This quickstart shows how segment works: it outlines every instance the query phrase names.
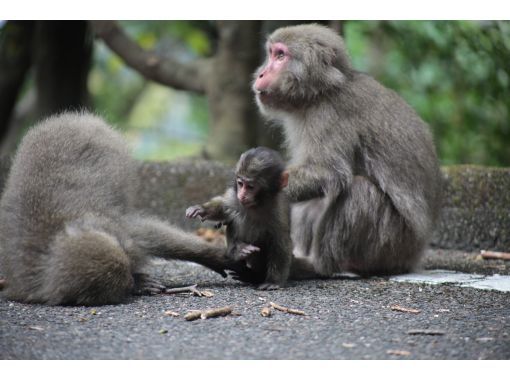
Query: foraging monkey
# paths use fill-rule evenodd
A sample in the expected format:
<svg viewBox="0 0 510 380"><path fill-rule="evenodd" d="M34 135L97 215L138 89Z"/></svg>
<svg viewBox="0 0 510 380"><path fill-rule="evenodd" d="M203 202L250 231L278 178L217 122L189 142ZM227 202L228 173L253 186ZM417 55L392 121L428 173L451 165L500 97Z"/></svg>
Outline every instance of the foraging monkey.
<svg viewBox="0 0 510 380"><path fill-rule="evenodd" d="M202 220L218 221L227 226L226 230L227 242L227 251L233 260L245 259L253 275L251 282L259 283L258 290L274 290L284 285L289 275L292 253L292 245L290 235L290 214L289 203L286 196L281 190L287 186L288 177L283 160L278 153L268 148L258 147L249 150L242 154L236 166L234 183L223 196L216 197L202 205L191 206L186 211L186 216L190 218L198 217Z"/></svg>
<svg viewBox="0 0 510 380"><path fill-rule="evenodd" d="M291 277L299 278L333 274L340 271L351 271L364 276L407 272L413 269L430 238L440 207L440 173L432 138L427 126L407 103L394 92L384 87L369 76L353 69L341 37L326 27L313 24L279 28L267 39L267 61L256 71L253 88L260 111L267 117L282 122L290 155L288 195L293 203L291 225L295 256L292 266Z"/></svg>
<svg viewBox="0 0 510 380"><path fill-rule="evenodd" d="M84 113L65 113L47 119L30 130L21 143L14 159L0 204L0 259L6 282L5 294L9 299L33 303L96 305L121 302L130 292L152 285L140 272L150 255L171 259L190 260L206 266L225 276L224 270L236 265L227 255L224 248L213 246L158 219L142 215L134 210L132 205L137 189L136 165L122 137L97 116Z"/></svg>

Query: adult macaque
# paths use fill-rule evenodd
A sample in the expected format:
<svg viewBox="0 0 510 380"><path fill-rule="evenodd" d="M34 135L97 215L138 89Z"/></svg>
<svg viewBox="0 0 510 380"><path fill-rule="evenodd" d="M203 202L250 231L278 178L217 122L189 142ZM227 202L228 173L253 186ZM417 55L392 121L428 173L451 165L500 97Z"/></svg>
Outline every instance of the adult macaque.
<svg viewBox="0 0 510 380"><path fill-rule="evenodd" d="M292 245L290 235L290 216L289 203L285 194L281 190L288 184L288 173L284 171L284 162L278 153L268 148L258 147L249 150L242 154L236 166L235 181L223 196L216 197L204 204L190 207L186 210L186 217L222 222L226 226L227 244L227 250L234 261L245 259L252 273L251 282L259 283L258 290L274 290L284 285L289 275L292 253Z"/></svg>
<svg viewBox="0 0 510 380"><path fill-rule="evenodd" d="M0 204L0 260L6 280L5 294L9 299L34 303L95 305L121 302L129 293L148 288L152 291L157 291L149 280L139 273L151 255L169 259L190 260L206 266L225 276L224 269L235 269L237 264L225 254L225 249L208 244L198 237L184 232L160 220L137 213L132 206L137 190L136 166L122 137L99 118L89 114L67 113L45 120L28 132L20 145L14 160Z"/></svg>
<svg viewBox="0 0 510 380"><path fill-rule="evenodd" d="M288 195L293 203L291 228L296 258L293 263L290 277L310 277L342 271L350 271L363 275L403 273L412 270L419 259L430 237L440 206L440 174L433 142L427 126L404 100L369 76L353 69L341 38L330 29L317 25L302 25L278 29L267 40L267 60L256 72L253 87L259 108L265 116L282 122L290 155Z"/></svg>

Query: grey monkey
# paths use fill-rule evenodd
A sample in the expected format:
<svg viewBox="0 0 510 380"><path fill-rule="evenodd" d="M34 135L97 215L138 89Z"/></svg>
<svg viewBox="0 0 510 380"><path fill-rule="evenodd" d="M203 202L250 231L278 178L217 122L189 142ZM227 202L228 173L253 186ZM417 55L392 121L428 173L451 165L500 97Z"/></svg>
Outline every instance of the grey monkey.
<svg viewBox="0 0 510 380"><path fill-rule="evenodd" d="M242 154L236 166L234 182L227 190L223 196L218 196L203 204L189 207L186 212L187 217L220 222L226 226L227 250L230 256L235 260L246 260L248 266L252 275L250 281L259 284L258 289L263 290L274 290L284 285L289 275L292 255L292 244L290 234L290 208L288 199L282 189L286 187L288 182L288 174L285 170L284 161L276 151L263 147L257 147L249 150Z"/></svg>
<svg viewBox="0 0 510 380"><path fill-rule="evenodd" d="M46 119L30 130L21 142L13 161L4 192L0 201L0 262L6 278L5 294L9 299L33 303L96 305L122 302L128 294L153 284L140 273L151 255L169 259L190 260L206 266L225 276L224 269L235 267L235 262L227 256L224 248L213 246L196 237L153 217L143 215L132 208L137 187L136 165L123 138L100 118L88 113L66 113Z"/></svg>
<svg viewBox="0 0 510 380"><path fill-rule="evenodd" d="M353 69L341 37L327 27L312 24L279 28L267 39L267 61L256 71L253 88L260 111L268 118L278 120L283 125L289 156L289 185L285 190L293 203L291 225L295 257L292 264L291 277L302 278L328 275L341 271L351 271L364 276L407 272L414 268L430 238L440 207L441 178L433 141L428 127L408 104L393 91L384 87L371 77Z"/></svg>

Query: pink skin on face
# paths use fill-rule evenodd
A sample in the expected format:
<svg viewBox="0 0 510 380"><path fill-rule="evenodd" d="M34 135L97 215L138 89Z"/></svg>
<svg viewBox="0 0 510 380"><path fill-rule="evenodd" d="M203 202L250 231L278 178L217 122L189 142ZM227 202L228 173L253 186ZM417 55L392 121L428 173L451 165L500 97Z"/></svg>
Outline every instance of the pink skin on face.
<svg viewBox="0 0 510 380"><path fill-rule="evenodd" d="M289 49L285 44L278 42L279 43L269 44L268 49L268 61L266 65L259 74L259 75L254 84L255 91L259 93L267 91L277 79L281 72L285 67L290 59Z"/></svg>
<svg viewBox="0 0 510 380"><path fill-rule="evenodd" d="M237 196L240 203L244 206L249 208L253 205L254 195L256 192L256 190L253 185L248 183L239 177L237 180Z"/></svg>

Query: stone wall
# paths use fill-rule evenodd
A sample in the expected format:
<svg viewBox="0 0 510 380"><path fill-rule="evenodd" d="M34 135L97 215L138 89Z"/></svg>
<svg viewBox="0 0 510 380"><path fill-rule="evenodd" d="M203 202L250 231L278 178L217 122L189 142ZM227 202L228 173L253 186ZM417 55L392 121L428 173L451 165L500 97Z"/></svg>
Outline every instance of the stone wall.
<svg viewBox="0 0 510 380"><path fill-rule="evenodd" d="M443 167L442 169L445 180L444 185L444 197L441 217L435 232L432 244L437 247L469 250L488 249L510 251L510 168L498 168L462 165Z"/></svg>
<svg viewBox="0 0 510 380"><path fill-rule="evenodd" d="M436 227L431 246L439 248L459 249L471 251L483 249L510 251L510 168L496 168L472 166L449 166L442 169L444 177L444 201L440 219ZM206 201L211 197L222 193L232 175L232 169L217 162L198 160L184 160L162 163L144 162L140 164L139 171L142 184L136 206L148 213L159 216L188 230L197 228L201 223L185 219L184 212L187 206ZM8 165L0 162L0 185L2 189Z"/></svg>

